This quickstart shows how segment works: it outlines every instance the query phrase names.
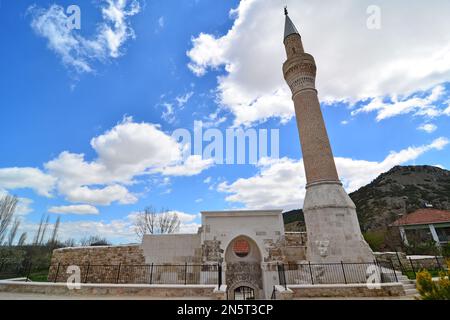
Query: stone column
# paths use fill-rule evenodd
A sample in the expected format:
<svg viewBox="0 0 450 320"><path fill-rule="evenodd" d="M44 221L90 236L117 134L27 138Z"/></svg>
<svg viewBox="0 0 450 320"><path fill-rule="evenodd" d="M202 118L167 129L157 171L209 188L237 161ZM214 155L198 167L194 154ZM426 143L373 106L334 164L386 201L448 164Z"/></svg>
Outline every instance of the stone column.
<svg viewBox="0 0 450 320"><path fill-rule="evenodd" d="M435 241L437 246L440 246L440 241L434 226L433 224L429 224L428 226L430 230L433 240Z"/></svg>

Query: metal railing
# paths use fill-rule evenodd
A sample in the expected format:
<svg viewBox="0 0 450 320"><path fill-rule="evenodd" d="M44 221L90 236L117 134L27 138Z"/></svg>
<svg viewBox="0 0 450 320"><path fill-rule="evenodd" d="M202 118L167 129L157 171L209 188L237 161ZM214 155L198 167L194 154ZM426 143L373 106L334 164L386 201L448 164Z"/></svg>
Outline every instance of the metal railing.
<svg viewBox="0 0 450 320"><path fill-rule="evenodd" d="M398 282L397 274L395 268L390 264L380 263L376 261L370 263L347 263L343 262L337 263L312 263L290 264L278 264L277 267L279 282L281 286L287 287L287 285L306 284L314 285L319 284L351 284L366 283L370 282L377 283Z"/></svg>
<svg viewBox="0 0 450 320"><path fill-rule="evenodd" d="M0 280L15 278L23 277L27 279L28 279L30 274L33 270L33 265L29 262L18 263L13 261L5 260L0 260Z"/></svg>
<svg viewBox="0 0 450 320"><path fill-rule="evenodd" d="M182 285L205 284L212 284L220 286L222 283L222 268L220 264L156 264L134 265L119 264L117 265L104 265L88 264L79 266L81 283L99 283L122 284L165 284ZM73 265L61 264L55 264L50 266L49 271L49 281L56 282L65 282L71 273L67 273L68 268Z"/></svg>

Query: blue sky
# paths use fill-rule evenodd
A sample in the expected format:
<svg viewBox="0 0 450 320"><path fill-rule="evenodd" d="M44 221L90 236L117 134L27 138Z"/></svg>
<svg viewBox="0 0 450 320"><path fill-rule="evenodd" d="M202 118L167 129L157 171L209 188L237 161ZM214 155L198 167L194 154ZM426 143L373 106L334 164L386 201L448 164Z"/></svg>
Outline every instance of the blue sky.
<svg viewBox="0 0 450 320"><path fill-rule="evenodd" d="M149 205L177 211L182 218L182 232L195 232L200 222L198 213L203 210L222 210L236 208L301 208L305 182L298 135L291 101L282 77L281 66L285 59L282 42L283 24L282 6L274 1L208 1L204 0L166 1L27 1L18 1L0 1L0 163L0 192L18 195L22 201L19 207L23 230L32 234L42 214L49 213L53 222L60 213L62 217L61 238L80 238L89 234L101 234L116 243L134 241L133 214ZM417 1L405 18L402 8L407 2L392 4L381 1L381 29L371 31L366 25L368 3L362 1L346 10L337 10L334 17L325 16L323 6L338 6L333 2L317 5L300 1L288 1L291 17L301 32L306 50L315 56L318 67L317 85L339 173L348 191L356 190L395 165L426 164L450 168L449 138L450 100L449 22L445 15L437 13L437 5L424 7ZM194 120L225 132L226 128L278 129L280 133L280 159L260 159L259 164L221 165L196 157L172 160L169 154L180 147L170 136L177 127L193 131ZM66 31L62 25L66 7L77 4L81 11L81 30ZM397 23L407 18L416 20L419 26Z"/></svg>

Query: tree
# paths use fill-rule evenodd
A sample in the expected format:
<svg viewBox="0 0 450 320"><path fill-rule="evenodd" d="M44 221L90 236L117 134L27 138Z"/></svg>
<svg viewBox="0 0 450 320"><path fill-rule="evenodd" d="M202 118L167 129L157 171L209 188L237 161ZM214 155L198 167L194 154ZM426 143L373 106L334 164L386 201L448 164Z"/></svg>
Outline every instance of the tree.
<svg viewBox="0 0 450 320"><path fill-rule="evenodd" d="M0 199L0 246L2 243L6 236L8 228L12 220L13 216L15 212L18 201L18 197L14 196L7 195Z"/></svg>
<svg viewBox="0 0 450 320"><path fill-rule="evenodd" d="M55 246L57 243L57 236L60 224L60 216L58 216L56 221L54 227L51 238L49 242L49 243L51 246Z"/></svg>
<svg viewBox="0 0 450 320"><path fill-rule="evenodd" d="M103 238L99 236L88 236L90 237L86 237L80 240L81 246L106 246L111 245L109 241L105 238Z"/></svg>
<svg viewBox="0 0 450 320"><path fill-rule="evenodd" d="M17 246L24 246L25 242L27 238L27 233L25 232L23 232L19 238L18 243L17 241Z"/></svg>
<svg viewBox="0 0 450 320"><path fill-rule="evenodd" d="M178 232L181 224L180 220L177 214L166 209L162 209L162 210L158 212L152 207L147 207L142 211L138 213L135 222L135 231L138 237L141 238L147 234L169 234Z"/></svg>
<svg viewBox="0 0 450 320"><path fill-rule="evenodd" d="M39 226L34 239L33 244L33 245L37 246L38 244L39 246L44 244L44 240L45 236L49 223L50 216L43 214L40 221Z"/></svg>
<svg viewBox="0 0 450 320"><path fill-rule="evenodd" d="M15 218L15 219L9 233L8 240L8 246L12 246L15 238L17 234L18 229L20 225L20 220L17 218Z"/></svg>
<svg viewBox="0 0 450 320"><path fill-rule="evenodd" d="M450 260L446 261L448 266L446 271L439 272L439 281L434 281L430 273L426 270L422 270L417 274L416 281L416 286L423 300L450 300Z"/></svg>

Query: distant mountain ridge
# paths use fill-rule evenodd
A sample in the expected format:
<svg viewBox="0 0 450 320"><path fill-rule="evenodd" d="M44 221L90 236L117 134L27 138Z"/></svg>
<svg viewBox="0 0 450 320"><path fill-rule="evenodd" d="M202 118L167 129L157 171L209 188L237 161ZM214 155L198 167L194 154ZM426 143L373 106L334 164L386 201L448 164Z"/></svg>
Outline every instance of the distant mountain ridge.
<svg viewBox="0 0 450 320"><path fill-rule="evenodd" d="M350 196L355 203L360 224L363 232L381 230L385 230L389 225L402 216L423 207L432 206L437 209L446 210L450 210L450 171L432 166L396 166L387 172L380 175L377 178L367 185L350 194ZM304 219L302 210L293 210L283 213L283 215L286 227L286 231L299 231L299 228L304 228Z"/></svg>

